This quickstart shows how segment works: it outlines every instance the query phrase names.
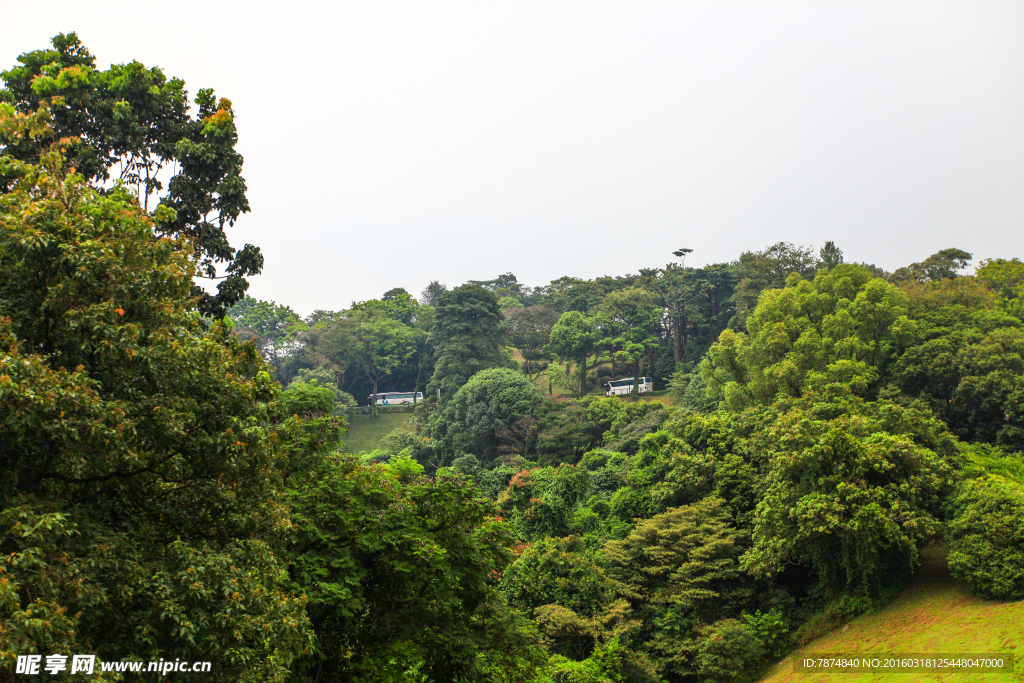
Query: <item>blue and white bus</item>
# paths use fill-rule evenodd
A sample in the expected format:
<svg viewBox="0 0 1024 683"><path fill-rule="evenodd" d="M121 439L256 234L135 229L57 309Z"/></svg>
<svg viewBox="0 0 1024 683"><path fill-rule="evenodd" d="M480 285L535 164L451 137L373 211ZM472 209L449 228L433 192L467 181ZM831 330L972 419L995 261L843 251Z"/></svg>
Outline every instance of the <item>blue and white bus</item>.
<svg viewBox="0 0 1024 683"><path fill-rule="evenodd" d="M381 392L377 394L376 405L380 406L412 404L422 402L423 396L422 392ZM373 403L373 396L371 393L366 400L368 405Z"/></svg>
<svg viewBox="0 0 1024 683"><path fill-rule="evenodd" d="M604 383L607 388L606 396L621 395L627 395L633 392L634 378L625 378ZM640 393L653 392L653 382L652 378L642 376L639 380L639 386L638 388Z"/></svg>

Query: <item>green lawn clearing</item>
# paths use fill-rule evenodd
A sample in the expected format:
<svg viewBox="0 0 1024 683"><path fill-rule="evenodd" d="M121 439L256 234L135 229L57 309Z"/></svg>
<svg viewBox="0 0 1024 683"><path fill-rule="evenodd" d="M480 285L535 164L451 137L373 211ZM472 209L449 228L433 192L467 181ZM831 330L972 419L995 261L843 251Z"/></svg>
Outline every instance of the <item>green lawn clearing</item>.
<svg viewBox="0 0 1024 683"><path fill-rule="evenodd" d="M348 432L344 440L346 450L354 453L365 452L373 450L382 438L395 429L409 425L415 414L411 413L397 413L379 414L375 421L370 414L354 414L347 417L349 424Z"/></svg>
<svg viewBox="0 0 1024 683"><path fill-rule="evenodd" d="M1024 601L1012 602L985 601L972 596L948 575L944 548L934 547L925 550L920 571L914 585L905 591L892 603L877 612L861 616L839 629L810 642L778 664L762 679L760 683L822 683L833 681L844 683L919 683L936 682L1019 683L1024 681ZM888 654L1003 653L1016 656L1016 672L970 673L961 670L948 670L940 673L900 672L882 673L806 673L794 671L793 657L813 657L815 653L852 654L884 653Z"/></svg>

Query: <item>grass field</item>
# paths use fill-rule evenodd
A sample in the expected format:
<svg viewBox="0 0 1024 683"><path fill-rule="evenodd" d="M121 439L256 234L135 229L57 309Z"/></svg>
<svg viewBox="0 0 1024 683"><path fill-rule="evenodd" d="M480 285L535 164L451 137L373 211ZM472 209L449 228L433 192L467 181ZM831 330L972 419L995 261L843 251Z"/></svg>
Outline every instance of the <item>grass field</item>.
<svg viewBox="0 0 1024 683"><path fill-rule="evenodd" d="M905 683L916 682L970 683L1019 683L1024 681L1024 601L1014 602L985 601L972 596L952 580L946 569L945 552L943 548L931 548L925 551L921 568L913 586L880 611L859 617L840 629L811 642L777 665L762 679L760 683L824 683L828 681L847 683ZM793 656L811 656L815 653L884 653L888 654L1015 653L1016 672L974 673L952 670L940 673L805 673L793 671Z"/></svg>
<svg viewBox="0 0 1024 683"><path fill-rule="evenodd" d="M395 429L407 425L414 417L413 413L388 413L390 414L379 414L375 422L370 414L356 414L348 416L349 429L344 441L347 451L355 453L373 450L382 438Z"/></svg>

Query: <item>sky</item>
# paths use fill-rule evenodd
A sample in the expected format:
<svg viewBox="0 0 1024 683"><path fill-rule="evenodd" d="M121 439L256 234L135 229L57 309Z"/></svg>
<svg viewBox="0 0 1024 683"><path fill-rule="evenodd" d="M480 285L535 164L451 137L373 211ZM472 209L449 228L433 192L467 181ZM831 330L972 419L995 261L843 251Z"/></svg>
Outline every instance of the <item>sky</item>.
<svg viewBox="0 0 1024 683"><path fill-rule="evenodd" d="M781 240L818 249L831 239L850 261L870 262L891 270L953 246L982 259L1024 257L1024 2L964 1L600 1L235 2L179 0L174 3L49 0L44 11L28 2L5 8L0 30L0 67L8 68L22 52L46 47L55 33L76 31L101 66L137 60L185 80L191 93L208 86L233 102L251 209L228 233L233 246L254 243L265 253L265 273L251 279L250 295L288 305L304 316L316 309L340 309L400 286L416 294L433 279L451 286L510 272L532 287L565 275L587 278L628 273L673 262L672 250L691 248L686 266L728 261Z"/></svg>

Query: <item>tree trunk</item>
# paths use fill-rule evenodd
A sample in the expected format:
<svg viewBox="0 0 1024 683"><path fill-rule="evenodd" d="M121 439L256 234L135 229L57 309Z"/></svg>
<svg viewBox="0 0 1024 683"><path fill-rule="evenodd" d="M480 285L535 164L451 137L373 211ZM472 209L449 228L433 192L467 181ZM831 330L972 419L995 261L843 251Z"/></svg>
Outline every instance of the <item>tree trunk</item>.
<svg viewBox="0 0 1024 683"><path fill-rule="evenodd" d="M632 395L634 400L639 400L640 362L640 356L638 353L633 360L633 370L634 378Z"/></svg>
<svg viewBox="0 0 1024 683"><path fill-rule="evenodd" d="M684 350L688 342L687 326L686 313L686 308L684 303L681 310L682 336L682 342Z"/></svg>
<svg viewBox="0 0 1024 683"><path fill-rule="evenodd" d="M376 410L377 388L378 384L376 380L371 380L373 387L373 392L371 406L371 419L376 420L377 415Z"/></svg>
<svg viewBox="0 0 1024 683"><path fill-rule="evenodd" d="M587 356L585 353L581 358L579 363L580 375L580 396L581 398L586 395L587 391L586 380L587 360Z"/></svg>
<svg viewBox="0 0 1024 683"><path fill-rule="evenodd" d="M681 332L680 328L681 322L681 317L677 314L674 318L673 332L674 354L674 360L676 364L680 363L682 359Z"/></svg>

